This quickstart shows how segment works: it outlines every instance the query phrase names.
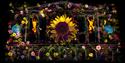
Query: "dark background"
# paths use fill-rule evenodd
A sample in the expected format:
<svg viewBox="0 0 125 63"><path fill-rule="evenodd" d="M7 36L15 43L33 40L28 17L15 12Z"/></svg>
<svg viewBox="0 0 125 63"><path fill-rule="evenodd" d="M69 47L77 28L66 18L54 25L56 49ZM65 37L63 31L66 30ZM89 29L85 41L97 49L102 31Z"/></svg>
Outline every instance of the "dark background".
<svg viewBox="0 0 125 63"><path fill-rule="evenodd" d="M18 3L19 6L23 4L24 2L24 0L10 0L12 1L7 0L4 0L0 1L0 62L5 59L4 58L5 53L4 55L5 48L5 44L7 39L8 39L9 35L7 31L8 31L8 27L9 15L8 10L9 12L9 3L11 2L15 4L13 5L17 5ZM125 19L124 21L125 16L124 13L125 11L124 10L125 6L124 8L124 3L123 2L125 1L117 0L73 0L75 1L71 0L68 0L68 1L76 3L81 3L85 4L83 3L94 4L98 4L111 3L115 3L118 9L118 14L119 18L118 16L120 23L119 21L120 25L120 35L122 46L121 50L123 53L122 49L124 49L124 45L125 37L124 38L125 33L124 28L125 28L124 24L125 25L124 23ZM40 0L25 0L25 2L32 6L35 5L36 5L37 2L41 3L40 4L53 2L60 1L67 1L65 0L44 0L46 1Z"/></svg>

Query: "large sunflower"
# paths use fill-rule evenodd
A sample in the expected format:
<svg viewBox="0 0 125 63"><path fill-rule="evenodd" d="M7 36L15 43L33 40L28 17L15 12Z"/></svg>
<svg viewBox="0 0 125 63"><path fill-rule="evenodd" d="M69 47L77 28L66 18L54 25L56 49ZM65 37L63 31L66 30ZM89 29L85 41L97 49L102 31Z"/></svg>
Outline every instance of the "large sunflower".
<svg viewBox="0 0 125 63"><path fill-rule="evenodd" d="M50 34L50 38L53 38L56 42L59 41L66 41L70 42L72 40L76 39L76 36L78 29L76 29L76 25L77 26L73 21L72 18L65 16L67 15L63 15L61 16L57 16L54 20L50 21L50 25L48 27L47 25L48 31L49 36Z"/></svg>

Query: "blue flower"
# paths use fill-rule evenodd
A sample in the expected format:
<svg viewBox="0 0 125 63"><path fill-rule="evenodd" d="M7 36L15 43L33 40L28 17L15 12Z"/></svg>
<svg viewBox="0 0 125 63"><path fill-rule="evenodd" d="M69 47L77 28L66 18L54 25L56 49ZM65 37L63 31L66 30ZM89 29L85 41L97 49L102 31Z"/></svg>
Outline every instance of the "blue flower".
<svg viewBox="0 0 125 63"><path fill-rule="evenodd" d="M13 27L12 25L12 29L13 33L17 33L20 32L21 27L17 24L16 23Z"/></svg>
<svg viewBox="0 0 125 63"><path fill-rule="evenodd" d="M104 27L104 31L108 33L109 35L109 33L113 33L113 27L111 25L107 25Z"/></svg>

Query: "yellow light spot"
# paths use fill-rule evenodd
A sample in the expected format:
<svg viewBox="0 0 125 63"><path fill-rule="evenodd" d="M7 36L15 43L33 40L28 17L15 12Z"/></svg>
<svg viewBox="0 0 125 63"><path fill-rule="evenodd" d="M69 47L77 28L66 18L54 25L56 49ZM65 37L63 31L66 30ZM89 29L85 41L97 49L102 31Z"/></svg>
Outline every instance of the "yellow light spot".
<svg viewBox="0 0 125 63"><path fill-rule="evenodd" d="M52 28L55 28L55 25L54 24L50 24Z"/></svg>
<svg viewBox="0 0 125 63"><path fill-rule="evenodd" d="M68 23L73 19L68 17L67 17L66 19L66 23Z"/></svg>
<svg viewBox="0 0 125 63"><path fill-rule="evenodd" d="M113 38L110 34L109 37L110 39L114 39Z"/></svg>
<svg viewBox="0 0 125 63"><path fill-rule="evenodd" d="M7 44L9 44L9 41L7 41Z"/></svg>
<svg viewBox="0 0 125 63"><path fill-rule="evenodd" d="M12 56L14 54L12 52L8 52L8 56Z"/></svg>
<svg viewBox="0 0 125 63"><path fill-rule="evenodd" d="M46 56L49 56L51 54L48 52L47 51Z"/></svg>
<svg viewBox="0 0 125 63"><path fill-rule="evenodd" d="M39 13L40 13L42 17L45 17L44 10L43 8Z"/></svg>
<svg viewBox="0 0 125 63"><path fill-rule="evenodd" d="M27 7L26 3L25 5L24 3L24 7Z"/></svg>
<svg viewBox="0 0 125 63"><path fill-rule="evenodd" d="M26 20L25 24L28 24L28 21Z"/></svg>
<svg viewBox="0 0 125 63"><path fill-rule="evenodd" d="M16 36L16 33L13 33L12 36Z"/></svg>
<svg viewBox="0 0 125 63"><path fill-rule="evenodd" d="M73 22L69 22L69 26L74 26Z"/></svg>
<svg viewBox="0 0 125 63"><path fill-rule="evenodd" d="M93 26L94 20L91 20L91 22L88 18L89 24L89 30L90 32L93 28L94 31L94 24Z"/></svg>
<svg viewBox="0 0 125 63"><path fill-rule="evenodd" d="M20 38L17 40L20 42L23 40Z"/></svg>
<svg viewBox="0 0 125 63"><path fill-rule="evenodd" d="M65 21L65 17L63 16L60 17L60 22L64 22Z"/></svg>
<svg viewBox="0 0 125 63"><path fill-rule="evenodd" d="M28 49L27 45L26 48L27 49Z"/></svg>
<svg viewBox="0 0 125 63"><path fill-rule="evenodd" d="M53 22L56 26L58 23L58 21L53 20Z"/></svg>
<svg viewBox="0 0 125 63"><path fill-rule="evenodd" d="M36 59L39 60L40 58L40 56L36 56Z"/></svg>
<svg viewBox="0 0 125 63"><path fill-rule="evenodd" d="M23 20L27 20L26 17L23 17Z"/></svg>
<svg viewBox="0 0 125 63"><path fill-rule="evenodd" d="M41 4L37 3L37 6L40 7L40 5Z"/></svg>
<svg viewBox="0 0 125 63"><path fill-rule="evenodd" d="M54 21L57 21L58 23L59 19L58 17L54 19L56 20Z"/></svg>
<svg viewBox="0 0 125 63"><path fill-rule="evenodd" d="M18 42L18 40L13 40L13 42Z"/></svg>
<svg viewBox="0 0 125 63"><path fill-rule="evenodd" d="M113 21L111 18L110 21Z"/></svg>
<svg viewBox="0 0 125 63"><path fill-rule="evenodd" d="M106 24L106 20L104 20L104 26Z"/></svg>
<svg viewBox="0 0 125 63"><path fill-rule="evenodd" d="M89 57L93 57L93 53L89 53Z"/></svg>
<svg viewBox="0 0 125 63"><path fill-rule="evenodd" d="M12 3L13 2L9 3L9 6L12 7Z"/></svg>
<svg viewBox="0 0 125 63"><path fill-rule="evenodd" d="M54 57L55 57L59 55L59 53L55 52L54 51L54 55L53 53Z"/></svg>
<svg viewBox="0 0 125 63"><path fill-rule="evenodd" d="M56 33L56 31L54 30L52 30L51 33Z"/></svg>
<svg viewBox="0 0 125 63"><path fill-rule="evenodd" d="M88 4L85 4L85 8L88 8Z"/></svg>
<svg viewBox="0 0 125 63"><path fill-rule="evenodd" d="M103 41L106 43L109 41L106 39Z"/></svg>
<svg viewBox="0 0 125 63"><path fill-rule="evenodd" d="M25 16L21 22L23 24L28 24L28 21L26 17Z"/></svg>
<svg viewBox="0 0 125 63"><path fill-rule="evenodd" d="M36 32L36 28L37 22L36 24L36 19L33 19L32 22L33 26L32 30L35 34Z"/></svg>

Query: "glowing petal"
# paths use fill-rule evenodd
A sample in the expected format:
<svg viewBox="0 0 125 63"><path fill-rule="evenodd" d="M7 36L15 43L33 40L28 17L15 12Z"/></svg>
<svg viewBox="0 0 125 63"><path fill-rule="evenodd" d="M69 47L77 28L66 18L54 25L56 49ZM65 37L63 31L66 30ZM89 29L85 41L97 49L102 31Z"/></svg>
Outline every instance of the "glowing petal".
<svg viewBox="0 0 125 63"><path fill-rule="evenodd" d="M28 24L28 21L26 20L25 24Z"/></svg>
<svg viewBox="0 0 125 63"><path fill-rule="evenodd" d="M25 24L25 21L23 20L20 22L23 24Z"/></svg>
<svg viewBox="0 0 125 63"><path fill-rule="evenodd" d="M52 30L51 33L56 33L56 31L54 30Z"/></svg>
<svg viewBox="0 0 125 63"><path fill-rule="evenodd" d="M13 33L12 36L16 36L16 33Z"/></svg>
<svg viewBox="0 0 125 63"><path fill-rule="evenodd" d="M52 28L55 28L55 25L54 24L50 24Z"/></svg>
<svg viewBox="0 0 125 63"><path fill-rule="evenodd" d="M93 53L89 53L89 57L93 57Z"/></svg>
<svg viewBox="0 0 125 63"><path fill-rule="evenodd" d="M63 16L61 16L60 19L61 22L64 22L65 21L65 17Z"/></svg>
<svg viewBox="0 0 125 63"><path fill-rule="evenodd" d="M36 27L37 23L35 19L34 18L32 22L33 26L32 31L35 32L36 32Z"/></svg>
<svg viewBox="0 0 125 63"><path fill-rule="evenodd" d="M104 26L106 24L106 20L104 20Z"/></svg>
<svg viewBox="0 0 125 63"><path fill-rule="evenodd" d="M61 21L57 18L55 18L55 21L58 21L56 22Z"/></svg>
<svg viewBox="0 0 125 63"><path fill-rule="evenodd" d="M74 26L74 23L73 22L69 22L69 26Z"/></svg>
<svg viewBox="0 0 125 63"><path fill-rule="evenodd" d="M36 56L36 59L39 60L40 58L40 56Z"/></svg>
<svg viewBox="0 0 125 63"><path fill-rule="evenodd" d="M26 17L23 17L23 20L26 20Z"/></svg>
<svg viewBox="0 0 125 63"><path fill-rule="evenodd" d="M37 6L40 7L40 5L41 4L37 3Z"/></svg>
<svg viewBox="0 0 125 63"><path fill-rule="evenodd" d="M58 21L53 20L54 25L58 24Z"/></svg>
<svg viewBox="0 0 125 63"><path fill-rule="evenodd" d="M39 13L40 13L42 17L45 17L44 10L43 8Z"/></svg>
<svg viewBox="0 0 125 63"><path fill-rule="evenodd" d="M14 53L10 52L9 51L8 56L12 56L13 54Z"/></svg>
<svg viewBox="0 0 125 63"><path fill-rule="evenodd" d="M48 52L47 51L46 56L49 56L51 54Z"/></svg>
<svg viewBox="0 0 125 63"><path fill-rule="evenodd" d="M68 17L67 17L65 21L67 22L65 23L68 23L73 19Z"/></svg>

